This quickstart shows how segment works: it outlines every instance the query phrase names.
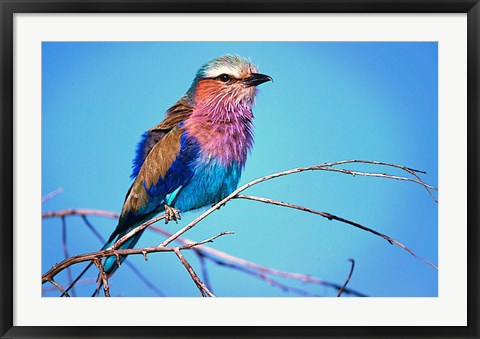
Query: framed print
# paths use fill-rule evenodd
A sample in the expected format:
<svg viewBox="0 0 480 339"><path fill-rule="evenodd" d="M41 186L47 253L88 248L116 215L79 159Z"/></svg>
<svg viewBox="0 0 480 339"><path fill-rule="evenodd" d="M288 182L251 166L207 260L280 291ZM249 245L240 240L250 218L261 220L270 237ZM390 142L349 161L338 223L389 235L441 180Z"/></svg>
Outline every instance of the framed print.
<svg viewBox="0 0 480 339"><path fill-rule="evenodd" d="M2 1L2 8L2 277L2 337L226 337L360 337L427 336L478 337L478 64L478 1L427 2L268 2L132 2Z"/></svg>

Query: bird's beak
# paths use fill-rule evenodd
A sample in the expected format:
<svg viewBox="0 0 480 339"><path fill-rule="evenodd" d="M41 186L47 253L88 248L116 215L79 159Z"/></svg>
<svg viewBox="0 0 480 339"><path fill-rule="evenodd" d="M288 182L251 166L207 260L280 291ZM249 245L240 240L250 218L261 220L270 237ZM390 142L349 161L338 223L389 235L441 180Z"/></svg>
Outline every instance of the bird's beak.
<svg viewBox="0 0 480 339"><path fill-rule="evenodd" d="M243 80L244 84L248 87L257 86L265 82L269 81L273 81L273 79L269 76L264 74L256 73L251 73L251 75Z"/></svg>

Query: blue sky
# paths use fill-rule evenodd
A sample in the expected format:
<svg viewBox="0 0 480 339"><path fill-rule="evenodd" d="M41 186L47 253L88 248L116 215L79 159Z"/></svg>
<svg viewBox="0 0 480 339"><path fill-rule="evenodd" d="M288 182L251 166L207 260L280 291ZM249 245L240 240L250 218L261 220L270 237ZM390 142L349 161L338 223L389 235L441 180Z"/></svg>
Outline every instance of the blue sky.
<svg viewBox="0 0 480 339"><path fill-rule="evenodd" d="M187 91L198 68L208 61L223 54L238 54L251 59L261 72L273 76L274 82L261 85L254 108L255 122L255 144L239 184L265 175L297 167L350 159L365 159L389 162L427 171L422 177L429 185L437 186L438 174L437 84L438 80L437 43L378 43L268 42L100 43L45 42L42 46L42 195L61 187L63 192L43 204L43 212L75 208L98 209L119 212L131 181L130 176L135 147L142 133L162 120L164 112ZM201 241L225 230L236 233L216 240L211 247L262 265L286 271L302 273L342 285L350 271L349 257L355 259L356 267L348 286L371 297L438 296L438 272L401 249L373 235L344 224L294 210L247 201L232 201L184 236ZM305 206L353 220L390 236L432 262L438 265L438 207L422 186L407 182L323 172L296 174L260 184L244 192ZM128 259L167 296L199 296L199 292L173 253L151 254L147 263L140 256ZM210 262L207 266L213 292L219 296L253 296L293 297L299 294L285 292L251 276ZM63 258L61 219L45 219L42 226L42 274ZM102 245L78 217L67 217L67 235L69 255L97 251ZM124 265L110 280L112 296L157 296ZM322 296L336 296L337 291L316 285L278 279L283 283ZM90 216L90 221L106 239L116 225L115 220ZM346 165L346 169L406 175L398 170L361 165ZM158 234L147 231L138 246L157 245L163 239ZM170 223L164 227L173 232L200 214L196 211L184 214L180 224ZM200 261L192 252L184 254L201 277ZM90 295L95 286L91 283L77 289L77 295ZM68 278L63 272L56 280L65 284ZM96 278L97 272L93 267L86 278ZM82 270L84 264L73 267L74 273ZM43 296L55 296L59 294L46 291Z"/></svg>

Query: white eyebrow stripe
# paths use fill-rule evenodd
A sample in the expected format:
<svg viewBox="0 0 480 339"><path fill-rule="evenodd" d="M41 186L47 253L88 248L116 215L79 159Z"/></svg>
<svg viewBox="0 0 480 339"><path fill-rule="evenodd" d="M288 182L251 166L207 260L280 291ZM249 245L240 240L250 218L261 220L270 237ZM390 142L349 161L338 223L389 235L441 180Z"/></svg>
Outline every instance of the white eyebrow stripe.
<svg viewBox="0 0 480 339"><path fill-rule="evenodd" d="M238 78L240 77L239 70L233 67L224 66L220 66L222 67L215 68L211 70L206 73L207 77L214 78L222 74L227 74L236 78Z"/></svg>

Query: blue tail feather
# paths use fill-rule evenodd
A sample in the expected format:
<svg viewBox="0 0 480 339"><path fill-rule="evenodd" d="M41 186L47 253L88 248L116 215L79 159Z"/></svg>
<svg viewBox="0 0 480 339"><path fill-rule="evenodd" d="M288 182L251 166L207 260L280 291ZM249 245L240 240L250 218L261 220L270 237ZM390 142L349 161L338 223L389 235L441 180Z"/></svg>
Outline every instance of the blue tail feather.
<svg viewBox="0 0 480 339"><path fill-rule="evenodd" d="M115 256L111 256L106 258L104 265L104 269L108 276L112 275L118 268L117 258ZM134 248L134 247L140 238L143 233L143 230L133 236L120 246L119 249L129 249ZM126 258L126 256L120 256L119 260L121 264Z"/></svg>

